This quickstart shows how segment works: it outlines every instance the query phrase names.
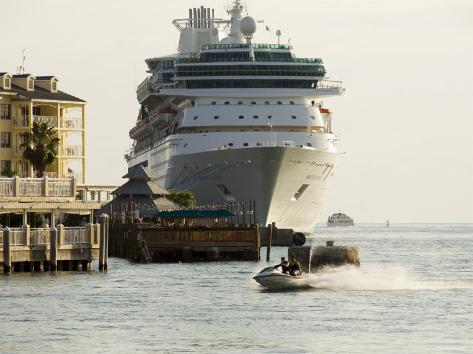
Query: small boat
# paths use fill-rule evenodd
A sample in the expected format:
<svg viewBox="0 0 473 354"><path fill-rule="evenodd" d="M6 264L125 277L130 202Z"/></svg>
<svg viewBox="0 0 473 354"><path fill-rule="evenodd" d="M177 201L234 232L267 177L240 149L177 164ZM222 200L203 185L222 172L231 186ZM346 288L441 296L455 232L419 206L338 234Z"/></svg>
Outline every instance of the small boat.
<svg viewBox="0 0 473 354"><path fill-rule="evenodd" d="M279 268L267 267L255 275L253 279L262 286L267 289L273 290L290 289L308 287L310 286L309 281L309 274L302 273L302 274L294 276L288 274L282 273Z"/></svg>

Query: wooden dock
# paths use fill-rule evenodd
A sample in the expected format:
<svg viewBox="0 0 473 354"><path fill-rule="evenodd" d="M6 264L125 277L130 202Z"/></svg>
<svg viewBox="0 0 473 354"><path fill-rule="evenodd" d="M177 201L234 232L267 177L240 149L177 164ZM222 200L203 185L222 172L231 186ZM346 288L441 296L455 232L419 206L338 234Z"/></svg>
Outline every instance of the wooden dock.
<svg viewBox="0 0 473 354"><path fill-rule="evenodd" d="M142 224L110 224L110 242L109 251L110 256L122 257L137 262L185 262L208 261L256 261L260 259L260 238L258 226L254 225L231 227L158 227Z"/></svg>
<svg viewBox="0 0 473 354"><path fill-rule="evenodd" d="M19 228L5 228L1 231L0 244L0 265L4 273L14 272L49 271L65 271L90 270L92 261L99 260L99 270L108 270L108 216L101 216L101 224L89 224L84 227L65 227L61 225L50 228L31 228L27 225Z"/></svg>

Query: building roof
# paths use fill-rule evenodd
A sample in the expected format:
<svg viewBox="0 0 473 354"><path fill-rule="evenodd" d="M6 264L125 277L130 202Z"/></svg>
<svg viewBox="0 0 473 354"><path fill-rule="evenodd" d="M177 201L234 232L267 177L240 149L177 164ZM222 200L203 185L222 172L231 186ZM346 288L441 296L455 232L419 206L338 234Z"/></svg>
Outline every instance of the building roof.
<svg viewBox="0 0 473 354"><path fill-rule="evenodd" d="M49 80L53 78L55 78L55 76L36 76L36 80Z"/></svg>
<svg viewBox="0 0 473 354"><path fill-rule="evenodd" d="M16 85L12 84L10 92L14 92L24 97L29 100L45 100L58 101L77 102L81 102L85 103L85 101L61 91L54 92L50 92L36 85L34 91L28 91Z"/></svg>
<svg viewBox="0 0 473 354"><path fill-rule="evenodd" d="M141 165L139 165L133 167L129 169L128 173L124 176L121 178L127 178L137 180L142 180L149 181L156 177L148 170L148 169Z"/></svg>
<svg viewBox="0 0 473 354"><path fill-rule="evenodd" d="M170 193L166 190L155 183L150 181L136 180L130 180L111 193L119 196L158 196L167 195Z"/></svg>
<svg viewBox="0 0 473 354"><path fill-rule="evenodd" d="M124 184L111 193L118 196L122 195L135 196L139 195L146 196L159 196L168 195L169 193L166 189L151 181L154 177L148 169L140 165L129 169L129 172L122 178L127 178L130 180Z"/></svg>
<svg viewBox="0 0 473 354"><path fill-rule="evenodd" d="M13 78L26 78L34 75L30 74L15 74L14 73Z"/></svg>
<svg viewBox="0 0 473 354"><path fill-rule="evenodd" d="M108 213L113 216L114 214L123 212L127 210L138 210L141 217L152 217L161 211L172 210L178 208L175 204L164 197L154 198L147 196L142 196L130 198L125 196L119 196L114 199L101 208L100 212L104 212Z"/></svg>

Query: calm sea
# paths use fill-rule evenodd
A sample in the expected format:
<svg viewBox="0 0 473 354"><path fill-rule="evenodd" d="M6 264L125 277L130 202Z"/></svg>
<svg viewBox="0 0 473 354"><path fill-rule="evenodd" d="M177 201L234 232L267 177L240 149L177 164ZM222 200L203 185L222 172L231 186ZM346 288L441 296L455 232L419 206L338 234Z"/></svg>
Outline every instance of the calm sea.
<svg viewBox="0 0 473 354"><path fill-rule="evenodd" d="M136 265L120 259L112 259L108 273L17 274L0 277L0 353L130 353L167 352L240 353L244 352L297 353L473 353L473 225L412 225L363 225L350 228L317 228L312 244L321 244L329 238L339 244L354 245L359 248L362 264L360 269L347 268L342 271L314 276L314 289L288 292L264 292L251 279L254 273L266 266L267 262ZM287 249L275 248L272 255L273 263L281 256L287 254Z"/></svg>

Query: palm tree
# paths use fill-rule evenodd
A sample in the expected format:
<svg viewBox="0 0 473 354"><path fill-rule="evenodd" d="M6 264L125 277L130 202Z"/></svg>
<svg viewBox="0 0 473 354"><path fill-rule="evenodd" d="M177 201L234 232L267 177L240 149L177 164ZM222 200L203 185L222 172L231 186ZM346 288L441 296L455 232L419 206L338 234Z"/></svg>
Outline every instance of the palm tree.
<svg viewBox="0 0 473 354"><path fill-rule="evenodd" d="M53 163L57 155L57 149L60 141L54 128L48 127L47 123L42 123L34 122L31 132L24 132L19 135L24 139L20 147L24 148L23 154L23 158L30 162L36 172L36 177L41 178L43 177L47 166Z"/></svg>

